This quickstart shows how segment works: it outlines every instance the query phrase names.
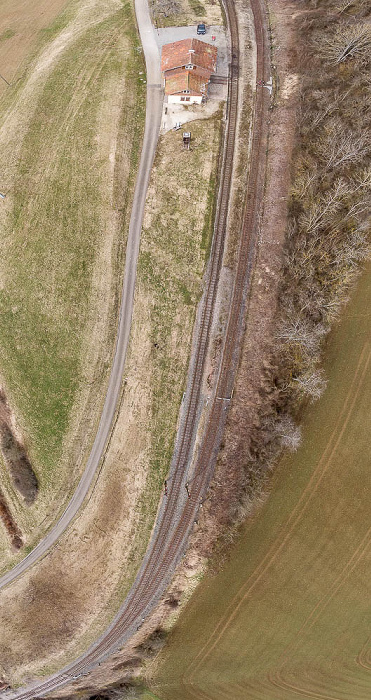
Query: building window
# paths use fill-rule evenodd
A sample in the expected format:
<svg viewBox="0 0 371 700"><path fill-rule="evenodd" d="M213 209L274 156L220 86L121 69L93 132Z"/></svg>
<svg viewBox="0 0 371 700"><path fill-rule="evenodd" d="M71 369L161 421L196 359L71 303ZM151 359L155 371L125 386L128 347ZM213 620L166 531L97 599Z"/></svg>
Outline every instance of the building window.
<svg viewBox="0 0 371 700"><path fill-rule="evenodd" d="M185 100L186 101L190 101L190 97L186 97Z"/></svg>

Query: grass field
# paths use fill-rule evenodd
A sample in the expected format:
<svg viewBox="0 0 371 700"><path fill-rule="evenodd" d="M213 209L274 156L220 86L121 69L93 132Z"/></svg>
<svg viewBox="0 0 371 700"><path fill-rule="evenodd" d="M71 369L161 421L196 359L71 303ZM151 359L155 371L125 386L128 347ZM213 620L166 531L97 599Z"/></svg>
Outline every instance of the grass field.
<svg viewBox="0 0 371 700"><path fill-rule="evenodd" d="M219 113L211 119L192 122L192 151L183 151L181 133L170 132L161 137L148 192L135 296L133 320L123 395L115 429L99 477L85 507L52 552L24 577L0 593L0 626L2 630L0 645L1 672L15 683L22 682L29 674L48 674L75 657L101 633L118 608L134 577L146 547L171 457L178 413L187 371L196 304L199 298L212 227L210 185L215 181L221 122Z"/></svg>
<svg viewBox="0 0 371 700"><path fill-rule="evenodd" d="M0 154L1 188L8 193L0 212L1 237L0 288L0 376L24 436L40 485L40 495L33 507L26 512L6 483L6 488L22 530L28 539L33 529L33 541L52 520L67 498L75 482L92 439L101 407L115 339L118 291L120 286L127 223L144 118L144 85L139 77L143 67L131 5L112 0L103 5L93 0L76 0L67 6L52 24L40 32L31 57L18 71L18 78L3 96L0 106Z"/></svg>
<svg viewBox="0 0 371 700"><path fill-rule="evenodd" d="M213 578L205 578L174 629L154 673L150 687L155 696L163 700L223 700L293 700L298 697L322 700L367 700L371 695L370 590L371 523L370 515L371 482L368 474L371 459L370 430L371 374L371 269L369 264L339 325L328 340L325 366L329 380L328 389L320 402L305 412L303 445L294 456L283 460L274 476L270 496L260 513L246 526L222 571Z"/></svg>
<svg viewBox="0 0 371 700"><path fill-rule="evenodd" d="M221 115L220 110L215 117L205 120L192 122L192 149L184 152L179 132L169 132L160 139L148 196L148 208L144 223L138 275L138 294L144 293L150 304L151 327L150 332L152 373L151 392L151 429L153 446L151 454L148 489L142 505L147 514L150 502L154 513L157 507L159 488L167 473L173 450L177 419L186 379L196 306L202 293L202 278L208 256L213 224L213 214L220 133Z"/></svg>

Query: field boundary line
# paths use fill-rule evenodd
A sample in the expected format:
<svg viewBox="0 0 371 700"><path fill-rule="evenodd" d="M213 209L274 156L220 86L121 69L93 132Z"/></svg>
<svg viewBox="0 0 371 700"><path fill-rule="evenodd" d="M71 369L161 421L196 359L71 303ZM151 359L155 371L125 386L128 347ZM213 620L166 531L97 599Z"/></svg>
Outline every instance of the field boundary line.
<svg viewBox="0 0 371 700"><path fill-rule="evenodd" d="M365 554L371 542L370 536L371 532L371 527L370 527L354 552L327 592L315 606L301 627L297 632L294 639L286 648L282 653L280 659L284 660L291 651L297 648L296 642L298 642L304 631L309 631L313 626L322 612L331 601L346 580L354 570ZM320 612L315 616L316 611Z"/></svg>
<svg viewBox="0 0 371 700"><path fill-rule="evenodd" d="M357 656L355 660L357 664L363 668L368 671L371 671L371 660L369 660L368 655L370 654L371 650L369 647L370 641L371 641L371 637L368 637L368 638ZM364 655L366 655L366 661L363 661Z"/></svg>
<svg viewBox="0 0 371 700"><path fill-rule="evenodd" d="M333 432L323 454L313 474L288 520L285 527L290 526L279 546L275 548L278 537L274 541L262 562L241 587L229 605L225 614L218 624L210 637L192 663L193 672L189 677L190 682L199 667L211 653L236 615L243 602L273 563L285 545L296 525L302 516L311 498L317 489L328 468L331 458L336 450L347 425L360 390L371 359L371 351L370 349L363 367L364 357L369 347L369 343L365 343L360 356L352 382L341 412ZM336 436L343 418L343 425L333 447L332 443ZM301 505L309 490L310 496L301 509ZM217 634L211 647L210 640ZM251 580L257 575L255 582ZM331 450L328 458L327 452ZM250 587L244 592L246 586ZM198 660L197 666L193 664ZM229 610L233 611L228 616ZM218 629L223 626L218 634ZM353 395L353 389L357 387ZM344 417L346 410L348 415ZM348 411L349 402L350 406Z"/></svg>

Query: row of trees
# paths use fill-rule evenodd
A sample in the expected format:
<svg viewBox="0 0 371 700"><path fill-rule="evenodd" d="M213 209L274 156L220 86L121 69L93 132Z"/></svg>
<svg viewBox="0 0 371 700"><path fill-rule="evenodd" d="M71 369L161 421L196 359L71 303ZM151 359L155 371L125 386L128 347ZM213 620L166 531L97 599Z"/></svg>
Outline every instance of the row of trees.
<svg viewBox="0 0 371 700"><path fill-rule="evenodd" d="M297 417L303 401L316 401L326 388L326 380L321 364L321 352L324 339L348 298L353 283L370 251L371 147L369 136L371 123L369 104L371 88L371 41L370 4L361 0L301 0L300 5L304 11L299 16L301 96L286 242L274 348L271 365L267 372L265 392L270 400L263 401L259 427L254 432L250 445L250 458L246 469L245 500L240 512L246 513L249 504L261 498L265 475L273 465L281 449L297 450L301 437Z"/></svg>
<svg viewBox="0 0 371 700"><path fill-rule="evenodd" d="M290 214L277 335L279 346L279 366L283 377L279 381L282 392L288 392L289 403L295 407L303 396L315 399L320 396L326 384L320 365L321 343L348 297L349 290L363 262L369 255L371 176L370 162L371 150L369 131L371 121L369 112L371 53L371 26L365 12L364 3L355 1L327 7L326 15L308 16L302 22L303 51L301 57L303 80L302 107L299 125L299 148L291 195Z"/></svg>

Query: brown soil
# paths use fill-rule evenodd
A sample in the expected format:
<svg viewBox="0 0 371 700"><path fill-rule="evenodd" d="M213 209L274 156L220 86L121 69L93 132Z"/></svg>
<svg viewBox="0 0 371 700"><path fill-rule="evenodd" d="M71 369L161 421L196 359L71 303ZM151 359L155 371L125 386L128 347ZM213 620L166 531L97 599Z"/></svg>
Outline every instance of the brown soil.
<svg viewBox="0 0 371 700"><path fill-rule="evenodd" d="M26 57L42 29L48 26L67 3L67 0L38 0L26 3L22 0L3 0L1 7L0 30L0 64L1 68L0 95L6 90L7 86L6 80L10 83L14 80L19 66Z"/></svg>
<svg viewBox="0 0 371 700"><path fill-rule="evenodd" d="M0 447L5 463L7 466L14 486L22 496L26 504L29 505L33 503L38 493L38 482L26 452L25 448L15 435L11 412L4 391L0 389Z"/></svg>

